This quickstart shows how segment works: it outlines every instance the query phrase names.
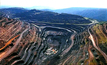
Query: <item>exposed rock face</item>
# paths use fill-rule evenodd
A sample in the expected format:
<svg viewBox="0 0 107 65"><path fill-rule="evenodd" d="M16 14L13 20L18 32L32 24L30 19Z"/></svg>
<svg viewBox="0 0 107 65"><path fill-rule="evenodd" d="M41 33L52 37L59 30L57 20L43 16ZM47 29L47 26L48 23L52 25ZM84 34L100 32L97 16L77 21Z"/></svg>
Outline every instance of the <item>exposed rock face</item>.
<svg viewBox="0 0 107 65"><path fill-rule="evenodd" d="M106 65L107 63L107 25L106 23L99 25L101 24L97 24L93 26L88 27L90 28L84 26L85 30L86 31L82 31L79 33L76 31L74 30L80 30L78 29L73 29L73 28L70 30L64 28L48 26L40 27L34 24L30 24L26 22L23 22L19 20L10 19L2 17L0 19L0 65L71 65L69 64L78 65L83 65L81 64L88 65Z"/></svg>
<svg viewBox="0 0 107 65"><path fill-rule="evenodd" d="M0 63L4 65L7 64L11 64L15 65L19 64L23 65L25 64L29 65L34 64L32 65L39 64L44 64L44 61L46 64L49 60L48 58L54 57L56 55L60 54L62 50L63 48L64 50L64 45L66 44L70 44L70 40L69 42L65 41L70 38L71 34L71 33L66 30L58 28L46 27L45 26L42 30L41 28L42 31L38 30L41 29L37 27L33 24L31 24L24 22L23 22L16 20L5 18L2 17L0 21Z"/></svg>

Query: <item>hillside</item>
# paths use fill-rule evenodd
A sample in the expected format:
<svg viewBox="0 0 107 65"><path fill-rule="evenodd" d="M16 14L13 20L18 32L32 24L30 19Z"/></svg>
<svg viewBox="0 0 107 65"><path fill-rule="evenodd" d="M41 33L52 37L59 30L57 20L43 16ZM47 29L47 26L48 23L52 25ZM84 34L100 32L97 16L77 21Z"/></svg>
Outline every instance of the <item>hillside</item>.
<svg viewBox="0 0 107 65"><path fill-rule="evenodd" d="M74 7L72 8L60 9L54 10L52 11L59 13L65 13L79 15L85 17L91 18L94 19L101 21L107 21L107 9L105 8L86 8L78 7Z"/></svg>
<svg viewBox="0 0 107 65"><path fill-rule="evenodd" d="M90 10L86 10L75 13L78 15L82 15L80 16L91 18L101 21L107 21L107 9L94 9Z"/></svg>
<svg viewBox="0 0 107 65"><path fill-rule="evenodd" d="M12 13L10 14L14 13L12 14L17 13L19 13L27 11L27 9L16 7L12 8L4 8L0 9L0 13L2 10L2 12L7 13Z"/></svg>
<svg viewBox="0 0 107 65"><path fill-rule="evenodd" d="M31 10L26 12L16 14L13 16L15 16L21 19L22 20L29 20L27 19L32 20L37 20L39 22L45 22L58 23L70 23L74 24L75 22L75 24L84 23L90 23L90 21L85 19L86 18L84 18L80 16L68 14L63 13L61 14L56 13L47 11Z"/></svg>
<svg viewBox="0 0 107 65"><path fill-rule="evenodd" d="M23 22L19 20L12 19L3 17L0 17L0 65L83 65L81 64L88 65L107 65L107 23L101 23L95 24L95 23L88 25L75 25L74 27L71 25L70 24L71 28L69 27L67 28L66 26L62 28L63 27L47 26L38 26L35 24L31 23Z"/></svg>
<svg viewBox="0 0 107 65"><path fill-rule="evenodd" d="M73 7L69 8L61 9L52 10L55 12L62 13L66 13L73 14L77 12L82 11L89 9L93 9L92 8L88 8L80 7Z"/></svg>
<svg viewBox="0 0 107 65"><path fill-rule="evenodd" d="M43 11L34 9L30 10L28 10L21 8L8 8L4 9L1 9L0 11L4 13L4 16L12 18L15 18L26 21L31 22L31 21L36 22L40 22L44 23L42 22L53 23L63 23L66 24L64 23L77 24L83 24L90 23L92 22L88 20L83 17L76 15L62 13L62 14L57 13L48 11Z"/></svg>
<svg viewBox="0 0 107 65"><path fill-rule="evenodd" d="M40 19L41 17L45 19L41 19L46 21L44 22L48 21L49 22L53 20L47 20L46 16L45 18L42 16L47 15L48 15L48 16L53 13L54 14L59 14L57 13L62 14L60 13L64 14L62 13L66 14L65 13L67 14L65 16L69 14L77 16L75 15L79 16L86 17L93 19L95 19L99 21L107 21L107 9L105 8L91 8L77 7L72 7L72 8L58 9L54 10L44 9L39 10L39 11L43 12L38 14L40 18L38 19L41 21ZM1 8L0 11L1 12L5 14L2 16L8 16L6 17L10 16L8 17L13 18L16 16L18 16L20 19L20 16L21 16L25 16L21 14L26 14L26 16L25 18L28 19L26 17L30 17L32 19L37 17L36 14L35 16L36 10L35 13L33 12L31 12L33 11L29 9L29 10L26 8L27 9L15 7L13 8ZM54 16L56 15L51 15L50 18L47 19L49 19L53 17L53 18L57 19L58 18ZM34 13L34 14L31 14L27 15L29 13ZM54 20L58 22L60 20ZM62 21L61 19L63 19L61 16L60 19ZM45 13L49 13L50 14L45 14ZM68 19L67 19L67 20L71 21ZM24 19L22 17L21 18Z"/></svg>
<svg viewBox="0 0 107 65"><path fill-rule="evenodd" d="M12 17L14 14L23 12L27 11L27 9L16 7L12 8L1 8L0 11L1 12L4 14L1 16L6 16L9 17L7 16Z"/></svg>

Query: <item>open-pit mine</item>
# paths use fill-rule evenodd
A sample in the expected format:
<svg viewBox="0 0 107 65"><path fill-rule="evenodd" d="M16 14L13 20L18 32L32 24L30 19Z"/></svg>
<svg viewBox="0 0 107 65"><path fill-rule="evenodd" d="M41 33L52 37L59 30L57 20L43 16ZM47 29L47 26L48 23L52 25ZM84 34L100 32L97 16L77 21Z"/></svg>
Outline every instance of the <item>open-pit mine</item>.
<svg viewBox="0 0 107 65"><path fill-rule="evenodd" d="M0 65L107 65L107 23L93 23L85 25L74 25L78 27L73 27L69 25L68 25L69 27L68 28L55 26L39 26L33 23L24 22L20 20L12 19L4 17L0 17Z"/></svg>

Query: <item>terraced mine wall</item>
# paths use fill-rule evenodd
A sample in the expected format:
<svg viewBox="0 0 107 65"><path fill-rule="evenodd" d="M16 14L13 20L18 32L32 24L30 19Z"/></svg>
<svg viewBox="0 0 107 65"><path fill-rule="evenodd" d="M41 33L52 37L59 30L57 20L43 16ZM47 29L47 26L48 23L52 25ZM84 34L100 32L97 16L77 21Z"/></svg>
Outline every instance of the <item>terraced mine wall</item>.
<svg viewBox="0 0 107 65"><path fill-rule="evenodd" d="M55 28L50 27L46 27L41 29L42 31L39 30L39 28L32 24L30 24L26 22L22 22L18 20L11 19L5 18L2 17L0 21L0 42L1 40L0 45L0 63L3 65L7 64L9 65L13 64L11 65L18 65L16 64L21 65L19 64L23 65L26 64L24 65L29 65L34 64L32 65L39 64L44 64L44 65L50 61L49 59L51 59L58 55L59 54L64 50L61 50L67 48L70 44L71 43L70 39L69 39L72 33L72 31L70 32L65 29Z"/></svg>
<svg viewBox="0 0 107 65"><path fill-rule="evenodd" d="M5 17L0 17L0 65L106 65L107 63L107 50L107 23L95 24L83 26L82 27L78 26L74 28L72 26L68 28L57 27L49 26L38 26L32 23L23 22L19 20L4 18Z"/></svg>

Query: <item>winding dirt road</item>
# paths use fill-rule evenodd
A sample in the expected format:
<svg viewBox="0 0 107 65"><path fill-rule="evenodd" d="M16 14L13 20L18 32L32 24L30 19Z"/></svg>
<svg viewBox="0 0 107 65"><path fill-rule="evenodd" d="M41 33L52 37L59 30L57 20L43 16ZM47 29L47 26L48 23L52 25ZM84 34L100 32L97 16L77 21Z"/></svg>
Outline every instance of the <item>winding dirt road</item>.
<svg viewBox="0 0 107 65"><path fill-rule="evenodd" d="M63 51L62 55L66 54L68 51L69 53L69 51L72 47L74 43L74 38L76 34L76 31L74 31L74 33L71 37L72 42L70 46L65 50ZM63 63L62 65L66 65L65 64L72 56L72 55L66 59Z"/></svg>
<svg viewBox="0 0 107 65"><path fill-rule="evenodd" d="M106 61L107 64L107 55L98 47L96 45L94 38L89 30L89 29L92 27L88 28L88 32L90 36L91 37L89 37L92 42L93 46L102 54Z"/></svg>
<svg viewBox="0 0 107 65"><path fill-rule="evenodd" d="M62 56L68 52L69 52L69 51L72 47L74 43L74 38L76 34L76 31L72 30L74 31L74 35L73 33L70 39L72 40L72 41L71 45L65 50L63 51L61 55L62 55Z"/></svg>
<svg viewBox="0 0 107 65"><path fill-rule="evenodd" d="M86 64L89 65L90 65L91 62L94 58L94 56L92 52L91 53L91 48L90 43L88 49L89 56L88 60Z"/></svg>
<svg viewBox="0 0 107 65"><path fill-rule="evenodd" d="M7 47L10 43L11 44L12 41L20 35L18 35L16 36L10 40L4 45L6 46L3 46L0 50L0 51Z"/></svg>
<svg viewBox="0 0 107 65"><path fill-rule="evenodd" d="M29 27L23 31L20 35L20 36L15 43L15 45L8 51L0 58L0 63L1 61L1 60L7 57L13 52L14 52L14 51L17 47L22 38L23 34L29 29L30 29L30 24L28 24Z"/></svg>

